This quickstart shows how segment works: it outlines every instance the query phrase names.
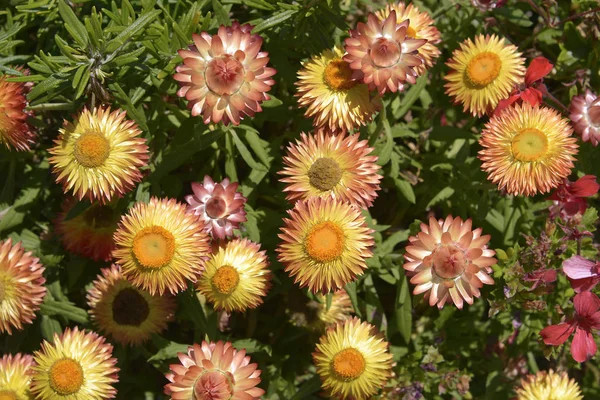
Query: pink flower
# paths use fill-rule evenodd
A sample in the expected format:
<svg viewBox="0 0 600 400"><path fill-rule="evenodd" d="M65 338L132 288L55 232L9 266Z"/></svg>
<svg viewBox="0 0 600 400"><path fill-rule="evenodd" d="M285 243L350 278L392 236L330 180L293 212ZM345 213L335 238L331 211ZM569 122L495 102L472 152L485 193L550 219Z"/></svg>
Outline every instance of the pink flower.
<svg viewBox="0 0 600 400"><path fill-rule="evenodd" d="M552 195L548 199L554 201L554 205L550 206L550 216L553 218L559 216L565 220L572 217L578 213L583 214L587 208L587 202L584 198L592 196L598 192L600 186L596 181L595 175L587 175L580 178L574 183L565 178L564 183L560 185Z"/></svg>
<svg viewBox="0 0 600 400"><path fill-rule="evenodd" d="M227 237L233 236L233 229L237 229L240 223L246 221L246 213L243 209L247 199L242 194L237 191L239 183L230 183L229 179L225 179L220 183L215 183L209 176L205 176L202 184L196 183L192 183L192 187L193 195L186 196L186 200L192 210L196 215L200 215L202 220L206 222L206 226L205 231L209 233L215 239L223 239Z"/></svg>
<svg viewBox="0 0 600 400"><path fill-rule="evenodd" d="M563 266L563 270L569 279L574 290L578 293L591 290L594 287L600 282L600 263L591 261L579 256L574 256L564 261Z"/></svg>
<svg viewBox="0 0 600 400"><path fill-rule="evenodd" d="M571 347L571 353L574 360L581 363L594 356L597 351L597 347L592 334L592 330L600 330L600 299L594 294L588 291L585 291L574 296L574 305L576 313L574 317L566 322L549 326L543 329L540 334L545 344L556 346L561 345L575 332Z"/></svg>
<svg viewBox="0 0 600 400"><path fill-rule="evenodd" d="M537 106L541 104L543 99L543 94L546 90L545 86L541 81L545 76L549 74L553 67L553 64L543 57L538 57L532 60L526 72L523 84L516 88L508 99L500 100L494 112L494 115L498 115L502 110L509 107L516 102L520 104L524 102L531 104L533 106Z"/></svg>
<svg viewBox="0 0 600 400"><path fill-rule="evenodd" d="M575 132L581 135L583 141L590 141L593 146L597 146L600 141L600 98L588 89L587 88L585 94L579 95L572 98L569 110L571 114L570 117L574 125Z"/></svg>
<svg viewBox="0 0 600 400"><path fill-rule="evenodd" d="M471 0L471 3L482 12L493 10L493 9L502 7L506 4L507 0Z"/></svg>

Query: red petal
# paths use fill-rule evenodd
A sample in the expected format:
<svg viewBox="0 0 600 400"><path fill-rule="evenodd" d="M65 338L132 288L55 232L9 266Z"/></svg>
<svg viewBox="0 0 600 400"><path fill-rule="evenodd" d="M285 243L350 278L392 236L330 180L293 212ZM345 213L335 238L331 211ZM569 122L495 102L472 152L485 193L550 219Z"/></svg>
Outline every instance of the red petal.
<svg viewBox="0 0 600 400"><path fill-rule="evenodd" d="M588 197L593 195L597 193L600 189L600 185L596 181L596 176L592 175L585 175L577 180L577 181L570 186L569 191L572 195L579 197Z"/></svg>
<svg viewBox="0 0 600 400"><path fill-rule="evenodd" d="M600 281L600 277L595 277L591 278L579 279L574 280L569 278L572 287L576 293L584 292L585 291L589 291L595 287Z"/></svg>
<svg viewBox="0 0 600 400"><path fill-rule="evenodd" d="M577 327L574 338L571 345L571 353L576 362L586 362L590 358L596 354L597 348L591 332Z"/></svg>
<svg viewBox="0 0 600 400"><path fill-rule="evenodd" d="M538 90L534 88L527 88L526 90L521 93L521 98L523 101L528 103L532 105L532 106L536 106L542 103L543 95L541 94L543 93Z"/></svg>
<svg viewBox="0 0 600 400"><path fill-rule="evenodd" d="M592 277L597 275L596 268L595 269L596 263L577 255L568 259L563 262L563 270L568 277L574 279L579 279Z"/></svg>
<svg viewBox="0 0 600 400"><path fill-rule="evenodd" d="M570 336L574 329L573 325L568 323L561 323L561 324L549 326L540 331L540 335L542 338L545 344L555 346L563 344Z"/></svg>
<svg viewBox="0 0 600 400"><path fill-rule="evenodd" d="M516 94L518 95L513 95L507 99L500 100L497 106L494 111L493 115L495 116L499 115L501 111L510 106L518 100L520 99L520 94Z"/></svg>
<svg viewBox="0 0 600 400"><path fill-rule="evenodd" d="M536 81L537 81L549 74L553 67L553 65L546 58L542 57L538 57L532 60L527 70L525 77L525 82L527 86L529 86Z"/></svg>
<svg viewBox="0 0 600 400"><path fill-rule="evenodd" d="M577 294L574 298L574 303L575 309L578 315L585 318L592 316L596 312L600 309L600 300L594 293L587 291Z"/></svg>

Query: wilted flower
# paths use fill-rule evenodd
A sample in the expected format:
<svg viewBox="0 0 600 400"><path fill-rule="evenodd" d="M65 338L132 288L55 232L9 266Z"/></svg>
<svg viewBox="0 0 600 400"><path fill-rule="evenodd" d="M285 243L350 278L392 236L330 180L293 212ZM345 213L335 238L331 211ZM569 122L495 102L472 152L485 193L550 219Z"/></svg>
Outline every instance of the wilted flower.
<svg viewBox="0 0 600 400"><path fill-rule="evenodd" d="M171 372L165 376L171 383L165 385L165 392L172 400L188 400L192 399L215 400L235 399L258 400L265 392L256 386L261 382L260 376L261 372L257 367L257 363L250 363L251 359L246 353L245 349L238 351L233 347L232 343L219 341L215 343L203 341L201 345L195 344L189 347L187 353L178 353L180 363L170 365Z"/></svg>
<svg viewBox="0 0 600 400"><path fill-rule="evenodd" d="M492 10L496 8L500 8L506 4L507 0L471 0L471 3L477 8L481 11L484 12Z"/></svg>
<svg viewBox="0 0 600 400"><path fill-rule="evenodd" d="M563 182L548 199L554 201L554 204L549 208L550 212L550 217L553 218L560 216L563 220L569 219L579 213L582 216L587 208L587 203L586 198L594 195L600 190L600 186L596 181L596 176L592 175L585 175L577 180L576 182L572 182L565 178Z"/></svg>
<svg viewBox="0 0 600 400"><path fill-rule="evenodd" d="M189 102L188 106L193 116L201 115L205 123L222 121L226 126L230 122L237 126L245 115L251 116L262 110L260 103L271 98L266 94L275 82L271 77L276 73L275 69L266 66L269 60L268 53L260 51L263 41L259 35L251 33L253 26L249 24L241 25L235 20L230 27L220 26L217 35L211 35L206 32L192 35L194 44L187 50L178 50L179 55L183 58L183 64L177 67L174 79L180 82L181 88L176 94L180 97L185 97Z"/></svg>
<svg viewBox="0 0 600 400"><path fill-rule="evenodd" d="M579 386L575 380L569 378L566 372L556 373L551 369L548 371L540 371L534 375L530 375L521 380L521 387L516 390L518 396L516 400L549 400L553 399L560 400L579 400L583 399Z"/></svg>
<svg viewBox="0 0 600 400"><path fill-rule="evenodd" d="M355 72L353 76L367 84L371 90L377 89L381 95L387 91L395 92L404 88L404 82L415 83L417 74L414 67L420 66L425 62L418 55L417 50L427 42L427 40L410 38L407 34L410 21L406 20L401 23L397 23L396 11L392 10L385 20L381 20L373 14L369 14L367 24L359 22L356 29L350 30L350 37L345 40L345 49L347 53L344 58Z"/></svg>
<svg viewBox="0 0 600 400"><path fill-rule="evenodd" d="M593 289L600 281L600 263L588 260L580 256L576 255L568 259L563 262L563 270L569 279L573 288L577 293Z"/></svg>
<svg viewBox="0 0 600 400"><path fill-rule="evenodd" d="M575 132L579 134L584 142L589 141L593 146L597 146L600 141L600 98L594 93L587 88L585 94L580 95L573 97L569 108L570 114L570 118L574 125Z"/></svg>
<svg viewBox="0 0 600 400"><path fill-rule="evenodd" d="M206 222L204 230L216 239L224 239L233 235L233 229L237 229L240 223L246 221L246 213L244 209L244 205L247 199L241 193L237 191L239 184L230 182L227 178L219 183L215 183L210 176L206 175L202 184L198 183L192 183L192 187L193 195L186 196L186 200L193 212L199 216L200 220Z"/></svg>
<svg viewBox="0 0 600 400"><path fill-rule="evenodd" d="M597 348L596 344L592 335L592 330L600 330L600 299L594 294L588 291L584 291L576 295L573 300L575 309L575 313L574 317L565 322L555 325L548 326L541 331L540 334L545 344L556 346L561 345L575 332L571 347L571 354L574 360L581 363L586 361L597 353Z"/></svg>
<svg viewBox="0 0 600 400"><path fill-rule="evenodd" d="M6 81L7 76L0 76L0 145L4 144L9 150L14 149L18 151L24 151L29 150L31 145L34 141L35 135L29 126L26 122L28 114L24 111L27 105L26 95L26 88L24 84L19 82L10 82Z"/></svg>
<svg viewBox="0 0 600 400"><path fill-rule="evenodd" d="M453 303L461 310L465 301L472 305L474 297L479 297L483 284L493 284L494 280L487 274L492 272L491 266L496 264L495 251L486 248L491 235L481 235L483 229L472 230L472 223L471 219L464 221L459 217L448 216L445 220L441 219L430 218L428 225L421 222L421 231L415 236L408 237L410 244L406 247L405 262L403 266L411 277L410 282L417 285L412 294L426 293L430 306L437 305L440 309L447 303Z"/></svg>

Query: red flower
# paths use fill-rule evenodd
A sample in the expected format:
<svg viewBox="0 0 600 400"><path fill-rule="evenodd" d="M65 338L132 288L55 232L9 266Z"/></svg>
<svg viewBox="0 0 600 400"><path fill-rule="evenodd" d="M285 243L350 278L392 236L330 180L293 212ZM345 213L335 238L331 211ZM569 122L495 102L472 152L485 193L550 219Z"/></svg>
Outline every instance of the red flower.
<svg viewBox="0 0 600 400"><path fill-rule="evenodd" d="M600 330L600 299L591 292L587 291L577 294L574 298L574 304L576 313L574 317L568 321L555 325L548 326L541 331L540 334L545 344L556 346L561 345L575 332L571 347L571 353L574 360L578 362L583 362L594 356L597 351L597 347L592 334L592 330Z"/></svg>
<svg viewBox="0 0 600 400"><path fill-rule="evenodd" d="M600 282L600 263L591 261L579 256L574 256L563 262L563 270L569 279L573 288L577 293L590 290Z"/></svg>
<svg viewBox="0 0 600 400"><path fill-rule="evenodd" d="M543 93L546 89L544 84L541 82L542 78L549 74L553 67L553 65L545 57L538 57L532 60L526 72L524 84L514 89L511 95L508 99L500 100L493 114L497 115L503 110L516 102L526 102L534 106L540 105L542 103Z"/></svg>
<svg viewBox="0 0 600 400"><path fill-rule="evenodd" d="M550 283L555 282L557 278L557 274L556 270L552 269L545 269L541 268L539 269L528 273L523 276L523 280L529 282L534 282L533 287L532 285L531 290L535 290L539 286L549 285Z"/></svg>
<svg viewBox="0 0 600 400"><path fill-rule="evenodd" d="M596 176L592 175L585 175L577 180L576 182L572 182L566 179L564 181L548 199L554 201L554 205L550 206L550 216L554 218L560 215L564 219L568 219L578 213L583 214L587 207L587 202L585 198L596 194L600 188L600 186L596 181Z"/></svg>

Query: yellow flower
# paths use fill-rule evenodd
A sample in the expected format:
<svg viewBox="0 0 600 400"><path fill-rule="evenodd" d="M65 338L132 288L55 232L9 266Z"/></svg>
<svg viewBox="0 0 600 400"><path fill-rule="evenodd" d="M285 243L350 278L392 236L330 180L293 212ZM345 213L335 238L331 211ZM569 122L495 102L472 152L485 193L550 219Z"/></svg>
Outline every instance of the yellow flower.
<svg viewBox="0 0 600 400"><path fill-rule="evenodd" d="M533 107L526 103L505 109L497 116L492 117L486 125L479 142L483 149L479 153L479 157L482 162L481 168L488 173L488 179L498 184L500 190L505 189L509 194L531 196L537 193L545 193L558 186L570 174L578 149L576 138L572 137L572 129L567 120L554 110L544 107Z"/></svg>
<svg viewBox="0 0 600 400"><path fill-rule="evenodd" d="M35 135L26 122L28 114L23 110L27 107L27 102L25 97L26 91L24 83L6 82L6 76L0 76L0 145L4 144L9 150L14 149L18 151L24 151L29 150L31 145L34 141Z"/></svg>
<svg viewBox="0 0 600 400"><path fill-rule="evenodd" d="M396 18L398 25L408 19L410 22L406 32L406 36L416 39L426 39L427 43L418 48L418 53L424 61L424 64L413 67L417 75L421 75L426 69L432 67L435 59L439 57L441 51L434 45L441 41L441 35L438 29L433 25L434 21L428 13L420 11L417 7L412 4L407 5L402 1L395 4L388 4L386 8L375 13L380 20L384 20L389 16L392 11L396 11Z"/></svg>
<svg viewBox="0 0 600 400"><path fill-rule="evenodd" d="M354 310L351 300L344 288L330 295L332 296L330 307L327 309L327 300L325 296L321 295L316 295L318 301L316 302L317 319L313 325L316 329L320 330L324 328L349 319ZM309 307L313 304L309 303Z"/></svg>
<svg viewBox="0 0 600 400"><path fill-rule="evenodd" d="M362 322L357 318L353 318L330 329L321 337L313 357L317 372L321 378L323 388L330 393L332 397L344 399L364 400L377 393L379 389L385 385L391 373L392 357L388 350L388 344L381 335L375 334L375 327L366 322Z"/></svg>
<svg viewBox="0 0 600 400"><path fill-rule="evenodd" d="M447 94L454 97L455 103L463 103L463 110L479 117L485 113L494 109L500 100L508 97L515 85L522 81L525 71L524 60L515 45L505 45L504 40L495 35L489 36L478 35L473 42L470 38L460 44L460 49L455 50L452 57L447 63L451 70L444 78L449 82L445 85Z"/></svg>
<svg viewBox="0 0 600 400"><path fill-rule="evenodd" d="M583 399L579 386L575 380L569 378L565 372L557 373L550 369L549 371L540 371L534 375L530 375L521 381L521 388L517 389L518 400L579 400Z"/></svg>
<svg viewBox="0 0 600 400"><path fill-rule="evenodd" d="M303 63L303 67L298 73L299 80L295 83L298 89L298 104L303 107L308 107L304 115L313 119L313 125L318 128L324 128L332 132L354 130L370 121L374 113L383 107L379 96L370 94L367 85L361 83L352 78L352 70L347 62L342 59L343 52L339 47L332 50L326 50L321 54L313 57L310 61Z"/></svg>
<svg viewBox="0 0 600 400"><path fill-rule="evenodd" d="M72 190L76 197L80 200L87 196L91 201L97 200L103 203L110 201L115 195L120 197L135 187L136 183L142 179L140 168L146 165L148 158L148 149L143 138L139 137L142 133L134 122L125 119L126 111L118 110L111 113L109 108L100 108L90 111L85 108L73 122L66 122L60 130L58 139L54 141L56 145L48 151L54 156L50 158L57 183L62 183L65 193Z"/></svg>
<svg viewBox="0 0 600 400"><path fill-rule="evenodd" d="M161 295L167 291L174 294L185 289L188 281L196 282L198 276L203 269L204 260L209 251L208 236L203 230L204 224L199 217L188 211L186 206L172 199L151 198L149 203L136 203L122 219L114 236L116 248L113 254L117 264L121 265L123 276L139 288L146 290L153 295L157 293Z"/></svg>
<svg viewBox="0 0 600 400"><path fill-rule="evenodd" d="M331 197L363 207L370 207L377 196L377 192L380 188L379 183L382 177L377 173L381 168L376 163L378 156L370 155L373 151L366 140L360 141L358 135L345 136L344 134L332 135L321 131L314 135L301 134L301 140L290 144L287 150L287 155L283 157L285 168L278 173L285 176L280 181L288 184L283 191L288 193L286 197L291 202L312 197Z"/></svg>
<svg viewBox="0 0 600 400"><path fill-rule="evenodd" d="M293 209L288 211L291 219L284 219L285 226L281 228L282 233L278 236L282 241L278 247L279 261L286 266L285 271L289 273L301 287L307 287L314 293L321 291L323 294L340 289L353 280L367 268L365 259L372 256L371 246L375 243L371 235L373 231L366 226L365 219L358 208L335 199L318 197L305 200L297 201Z"/></svg>
<svg viewBox="0 0 600 400"><path fill-rule="evenodd" d="M268 262L265 251L260 251L260 246L246 239L234 239L215 251L205 265L205 270L198 282L198 290L203 295L219 309L229 312L234 311L243 311L249 308L255 308L262 303L265 295L269 288L270 272L267 268Z"/></svg>
<svg viewBox="0 0 600 400"><path fill-rule="evenodd" d="M29 400L34 398L30 392L30 386L33 362L32 356L24 354L18 353L14 356L10 354L3 355L0 361L0 400Z"/></svg>
<svg viewBox="0 0 600 400"><path fill-rule="evenodd" d="M40 307L46 292L44 285L45 281L43 276L44 268L39 262L38 258L33 257L32 252L26 252L20 242L13 246L11 238L0 243L0 333L7 332L10 336L13 328L23 330L23 324L30 324L35 317L35 313Z"/></svg>
<svg viewBox="0 0 600 400"><path fill-rule="evenodd" d="M161 333L166 327L168 322L173 318L175 307L175 299L168 295L161 296L151 295L145 291L136 288L121 275L121 268L114 264L109 268L104 268L93 283L93 287L88 292L87 298L91 317L102 333L109 335L117 342L123 345L138 345L149 339L152 334Z"/></svg>
<svg viewBox="0 0 600 400"><path fill-rule="evenodd" d="M93 332L85 333L76 327L73 329L67 328L61 336L55 333L53 343L43 342L41 351L35 351L34 360L36 364L33 368L33 373L31 390L38 398L46 400L96 400L113 398L117 392L112 385L118 381L117 374L119 369L115 367L117 360L112 357L113 346L104 342L105 338Z"/></svg>

